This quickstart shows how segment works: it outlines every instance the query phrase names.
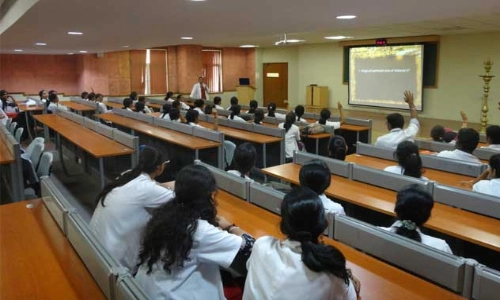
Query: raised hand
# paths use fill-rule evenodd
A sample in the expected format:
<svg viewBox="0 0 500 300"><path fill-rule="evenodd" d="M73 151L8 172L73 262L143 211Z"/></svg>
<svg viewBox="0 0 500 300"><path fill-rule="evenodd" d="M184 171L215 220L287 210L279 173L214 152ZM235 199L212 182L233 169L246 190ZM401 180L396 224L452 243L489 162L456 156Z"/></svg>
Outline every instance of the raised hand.
<svg viewBox="0 0 500 300"><path fill-rule="evenodd" d="M414 99L413 95L411 91L405 91L404 94L404 101L410 105L413 105L414 103Z"/></svg>
<svg viewBox="0 0 500 300"><path fill-rule="evenodd" d="M342 104L340 103L342 102L337 102L337 108L340 110L344 109L343 108Z"/></svg>

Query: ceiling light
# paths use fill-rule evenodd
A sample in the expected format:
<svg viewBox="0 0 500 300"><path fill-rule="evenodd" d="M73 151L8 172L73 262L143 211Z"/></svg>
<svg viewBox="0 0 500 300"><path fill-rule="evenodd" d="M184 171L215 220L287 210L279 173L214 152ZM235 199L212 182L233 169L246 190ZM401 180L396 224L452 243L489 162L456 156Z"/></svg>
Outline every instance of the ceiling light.
<svg viewBox="0 0 500 300"><path fill-rule="evenodd" d="M290 43L296 43L303 42L306 40L294 39L288 39L290 40L285 40Z"/></svg>
<svg viewBox="0 0 500 300"><path fill-rule="evenodd" d="M123 46L121 47L123 48L129 48L131 46L125 45Z"/></svg>
<svg viewBox="0 0 500 300"><path fill-rule="evenodd" d="M16 49L13 51L18 52L23 52L23 50L21 49Z"/></svg>
<svg viewBox="0 0 500 300"><path fill-rule="evenodd" d="M353 37L345 36L328 36L323 38L326 38L324 39L333 40L339 40L351 38Z"/></svg>
<svg viewBox="0 0 500 300"><path fill-rule="evenodd" d="M79 53L87 53L87 51L86 50L83 50L79 51Z"/></svg>
<svg viewBox="0 0 500 300"><path fill-rule="evenodd" d="M191 40L194 38L192 37L181 37L182 40Z"/></svg>
<svg viewBox="0 0 500 300"><path fill-rule="evenodd" d="M68 34L71 35L84 35L82 34L84 33L80 32L69 31Z"/></svg>
<svg viewBox="0 0 500 300"><path fill-rule="evenodd" d="M357 18L356 17L355 15L341 15L336 17L338 19L345 20Z"/></svg>
<svg viewBox="0 0 500 300"><path fill-rule="evenodd" d="M189 0L192 2L204 2L207 0Z"/></svg>
<svg viewBox="0 0 500 300"><path fill-rule="evenodd" d="M251 45L247 44L249 45L244 45L238 46L241 48L254 48L258 46L254 45Z"/></svg>
<svg viewBox="0 0 500 300"><path fill-rule="evenodd" d="M42 42L38 42L34 45L42 46L46 46L47 44Z"/></svg>
<svg viewBox="0 0 500 300"><path fill-rule="evenodd" d="M75 53L67 53L67 55L73 55Z"/></svg>

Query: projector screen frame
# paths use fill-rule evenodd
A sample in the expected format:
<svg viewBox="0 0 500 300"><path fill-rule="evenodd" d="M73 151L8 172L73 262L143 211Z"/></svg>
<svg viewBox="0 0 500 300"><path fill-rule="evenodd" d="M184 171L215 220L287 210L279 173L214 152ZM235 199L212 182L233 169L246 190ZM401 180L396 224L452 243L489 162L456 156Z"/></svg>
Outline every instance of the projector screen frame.
<svg viewBox="0 0 500 300"><path fill-rule="evenodd" d="M425 67L425 57L424 55L426 43L424 42L416 42L412 43L399 43L389 44L381 46L373 45L375 44L356 45L345 47L348 48L347 54L349 56L347 60L350 65L351 53L350 49L355 48L381 48L399 46L413 46L415 45L422 46L422 68ZM409 111L409 108L386 107L382 106L373 105L365 104L352 104L350 94L351 96L351 79L346 83L348 86L348 105L356 107L364 107L380 109L386 110L401 111ZM417 109L418 112L424 112L424 89L425 87L424 82L424 78L425 74L422 73L421 88L422 92L421 99L421 104L420 109ZM404 91L401 91L402 96Z"/></svg>

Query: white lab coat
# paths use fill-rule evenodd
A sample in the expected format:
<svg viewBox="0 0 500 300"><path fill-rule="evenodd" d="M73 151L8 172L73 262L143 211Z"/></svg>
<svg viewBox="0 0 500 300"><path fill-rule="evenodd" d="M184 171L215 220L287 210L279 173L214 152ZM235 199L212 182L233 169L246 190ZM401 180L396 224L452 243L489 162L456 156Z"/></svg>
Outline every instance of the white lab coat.
<svg viewBox="0 0 500 300"><path fill-rule="evenodd" d="M200 83L197 83L193 85L192 92L191 91L190 97L196 99L202 99L202 94L201 90ZM206 84L202 84L205 89L206 99L203 100L209 100L209 90L207 85Z"/></svg>

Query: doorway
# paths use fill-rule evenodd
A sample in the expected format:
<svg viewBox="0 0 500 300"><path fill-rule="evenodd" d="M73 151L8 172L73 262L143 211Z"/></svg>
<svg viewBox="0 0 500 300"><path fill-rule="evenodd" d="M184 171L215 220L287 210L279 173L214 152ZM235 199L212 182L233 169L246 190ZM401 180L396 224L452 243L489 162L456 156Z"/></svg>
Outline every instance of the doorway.
<svg viewBox="0 0 500 300"><path fill-rule="evenodd" d="M273 101L277 107L288 109L288 63L263 63L263 74L264 78L263 83L263 96L264 106L266 106Z"/></svg>

